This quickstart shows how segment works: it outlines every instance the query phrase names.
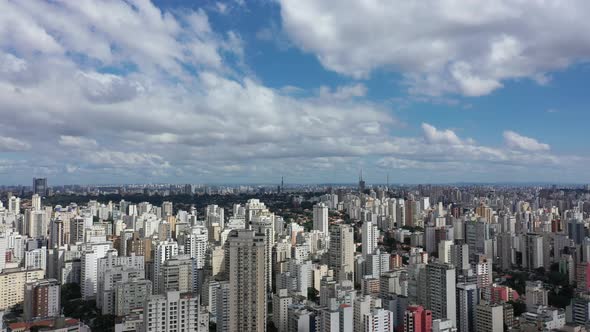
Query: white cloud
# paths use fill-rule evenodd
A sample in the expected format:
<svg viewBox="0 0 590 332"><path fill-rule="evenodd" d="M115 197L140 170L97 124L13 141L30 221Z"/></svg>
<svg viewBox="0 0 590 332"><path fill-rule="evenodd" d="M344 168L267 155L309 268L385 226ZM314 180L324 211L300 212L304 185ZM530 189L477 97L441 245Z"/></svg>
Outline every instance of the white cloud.
<svg viewBox="0 0 590 332"><path fill-rule="evenodd" d="M96 140L79 136L75 136L61 135L58 142L61 146L65 147L78 148L82 148L87 149L96 148L98 145Z"/></svg>
<svg viewBox="0 0 590 332"><path fill-rule="evenodd" d="M394 157L383 157L376 162L377 166L386 169L402 169L437 170L447 170L452 169L456 170L463 166L461 162L457 161L423 161L407 159L400 158Z"/></svg>
<svg viewBox="0 0 590 332"><path fill-rule="evenodd" d="M95 166L116 167L114 168L123 167L154 168L169 167L169 163L162 157L156 154L150 153L125 152L121 151L103 150L95 150L97 151L88 152L84 154L83 160Z"/></svg>
<svg viewBox="0 0 590 332"><path fill-rule="evenodd" d="M18 20L36 26L39 41L0 38L0 129L4 138L0 138L0 151L29 150L26 162L0 164L1 170L10 171L27 179L36 171L78 174L102 182L117 178L120 182L158 180L171 176L212 178L216 175L267 178L284 172L300 179L308 178L311 173L338 181L353 173L364 163L381 160L378 167L410 170L450 168L459 161L480 169L509 165L520 167L534 162L546 166L564 165L569 159L546 152L479 145L471 139L459 137L452 129L439 129L425 122L422 126L423 134L412 137L395 136L398 120L387 105L366 101L367 87L360 83L307 90L292 87L270 88L252 76L237 72L224 56L227 52L241 58L244 49L243 40L236 33L216 31L203 11L172 12L162 11L146 1L132 7L129 2L111 0L107 1L53 2L0 2L0 17L8 12ZM484 80L470 85L472 95L484 94L490 87L473 64L466 62L473 67L458 68L463 80ZM519 49L507 42L495 51L494 61L500 61ZM0 37L10 27L0 18ZM52 43L40 31L44 32L59 47L51 47Z"/></svg>
<svg viewBox="0 0 590 332"><path fill-rule="evenodd" d="M80 168L79 166L75 165L67 164L65 168L66 172L69 173L73 173L77 172Z"/></svg>
<svg viewBox="0 0 590 332"><path fill-rule="evenodd" d="M114 103L127 101L132 99L145 90L143 86L139 82L127 79L120 76L109 74L102 74L94 72L79 72L77 76L77 80L84 95L89 101L96 103Z"/></svg>
<svg viewBox="0 0 590 332"><path fill-rule="evenodd" d="M511 131L504 131L503 136L506 144L509 148L530 151L546 151L550 150L550 146L548 144L542 143L533 138L523 136L515 132Z"/></svg>
<svg viewBox="0 0 590 332"><path fill-rule="evenodd" d="M11 54L0 53L0 74L5 75L19 73L27 69L27 62L22 59L18 58Z"/></svg>
<svg viewBox="0 0 590 332"><path fill-rule="evenodd" d="M285 33L278 23L273 20L268 25L261 28L256 32L256 39L267 42L272 42L278 49L283 51L288 49L292 47L289 38Z"/></svg>
<svg viewBox="0 0 590 332"><path fill-rule="evenodd" d="M227 14L228 10L228 5L222 2L219 2L219 1L215 3L215 7L217 11L221 14Z"/></svg>
<svg viewBox="0 0 590 332"><path fill-rule="evenodd" d="M130 62L146 70L160 69L174 75L184 74L183 63L216 68L221 68L224 38L212 32L207 16L203 10L185 11L176 16L168 12L163 12L149 1L129 2L114 0L107 1L60 1L54 2L36 1L0 2L0 45L23 54L33 54L37 52L47 55L61 55L66 51L83 56L105 65L122 65Z"/></svg>
<svg viewBox="0 0 590 332"><path fill-rule="evenodd" d="M321 98L345 99L349 99L355 97L363 97L367 94L367 89L365 85L358 83L350 85L343 86L339 86L332 90L329 87L325 86L320 87L319 94Z"/></svg>
<svg viewBox="0 0 590 332"><path fill-rule="evenodd" d="M422 123L422 127L425 139L428 143L435 144L462 145L463 143L459 138L453 131L449 129L443 130L439 130L435 127L431 125L426 123Z"/></svg>
<svg viewBox="0 0 590 332"><path fill-rule="evenodd" d="M0 151L25 151L31 149L31 145L29 143L10 137L4 137L0 136Z"/></svg>
<svg viewBox="0 0 590 332"><path fill-rule="evenodd" d="M590 11L590 2L585 0L559 1L537 1L503 0L483 2L475 0L459 1L454 0L394 1L341 0L336 2L328 0L279 0L284 29L295 44L305 51L315 54L325 68L357 78L367 78L373 70L382 69L402 72L412 93L435 95L458 93L469 96L486 95L501 87L505 80L527 78L543 84L547 83L549 73L590 58L590 36L579 32L590 30L590 23L585 15Z"/></svg>

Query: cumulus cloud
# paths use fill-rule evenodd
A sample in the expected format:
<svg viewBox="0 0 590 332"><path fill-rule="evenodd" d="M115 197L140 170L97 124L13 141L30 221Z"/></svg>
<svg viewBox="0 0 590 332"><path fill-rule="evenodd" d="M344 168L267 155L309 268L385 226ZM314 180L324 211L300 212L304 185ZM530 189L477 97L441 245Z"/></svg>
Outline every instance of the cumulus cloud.
<svg viewBox="0 0 590 332"><path fill-rule="evenodd" d="M79 136L75 136L61 135L58 142L60 146L75 148L94 148L98 146L96 140Z"/></svg>
<svg viewBox="0 0 590 332"><path fill-rule="evenodd" d="M159 69L178 75L183 73L182 63L189 63L217 68L222 65L222 57L224 38L212 32L204 10L186 11L176 16L169 12L163 12L149 1L132 2L111 0L109 1L64 1L48 2L44 1L6 2L0 4L0 45L24 54L60 55L67 52L85 57L105 65L118 65L128 60L146 70Z"/></svg>
<svg viewBox="0 0 590 332"><path fill-rule="evenodd" d="M228 5L222 2L219 2L219 1L215 3L215 10L221 14L227 14L228 12Z"/></svg>
<svg viewBox="0 0 590 332"><path fill-rule="evenodd" d="M27 62L11 54L4 53L0 53L0 75L8 75L17 74L26 70L27 68Z"/></svg>
<svg viewBox="0 0 590 332"><path fill-rule="evenodd" d="M366 85L360 83L309 89L267 87L252 75L240 73L232 59L243 56L244 46L240 36L230 31L216 31L203 10L176 12L161 10L148 2L108 1L54 1L0 2L0 107L1 125L0 151L19 151L24 163L0 162L0 167L28 179L31 173L43 171L50 174L75 173L99 181L139 181L168 179L178 176L188 181L195 175L206 181L216 174L225 176L264 179L284 173L304 180L314 171L330 180L340 181L366 163L374 163L383 168L436 170L460 162L476 168L503 165L527 165L532 161L553 167L569 160L543 151L479 145L449 129L440 129L429 123L422 124L422 134L415 137L395 136L399 123L389 105L368 101ZM483 94L493 87L471 62L464 66L456 65L453 70L464 80L473 80L471 95ZM28 22L22 40L11 37L14 26L6 23L7 13L11 15L9 21ZM496 51L495 60L510 57L510 47L505 45ZM43 165L35 169L30 165Z"/></svg>
<svg viewBox="0 0 590 332"><path fill-rule="evenodd" d="M363 97L367 94L367 89L365 85L358 83L350 85L342 86L338 86L333 90L326 86L320 87L319 94L321 98L347 99L355 97Z"/></svg>
<svg viewBox="0 0 590 332"><path fill-rule="evenodd" d="M315 54L325 68L356 78L367 78L375 69L386 69L402 72L412 93L431 95L457 93L469 96L486 95L503 86L503 82L510 79L527 78L543 84L547 82L549 73L565 68L579 61L586 61L590 56L590 37L578 32L590 30L590 24L585 15L590 9L590 3L585 0L576 0L568 2L503 0L489 2L444 0L411 1L305 0L279 0L284 29L296 45L308 52Z"/></svg>
<svg viewBox="0 0 590 332"><path fill-rule="evenodd" d="M126 101L134 98L140 93L144 91L144 87L138 82L127 79L120 76L109 74L102 74L94 72L87 73L83 72L79 72L77 76L80 88L81 88L84 95L89 101L97 103L114 103Z"/></svg>
<svg viewBox="0 0 590 332"><path fill-rule="evenodd" d="M10 137L4 137L0 136L0 151L25 151L31 149L31 145L27 142L23 141Z"/></svg>
<svg viewBox="0 0 590 332"><path fill-rule="evenodd" d="M425 139L428 143L437 144L459 145L464 143L459 138L453 131L449 129L443 130L439 130L435 127L431 125L426 123L422 123L422 127Z"/></svg>
<svg viewBox="0 0 590 332"><path fill-rule="evenodd" d="M530 151L546 151L550 150L550 146L548 144L542 143L533 138L523 136L515 132L511 131L504 131L503 136L506 144L509 148Z"/></svg>
<svg viewBox="0 0 590 332"><path fill-rule="evenodd" d="M278 49L283 51L293 47L288 37L279 24L272 20L268 25L261 28L256 32L256 38L261 41L268 42L272 42Z"/></svg>
<svg viewBox="0 0 590 332"><path fill-rule="evenodd" d="M84 161L94 165L113 167L126 167L130 166L137 167L168 167L169 163L160 156L152 153L145 153L129 152L105 150L99 150L84 154Z"/></svg>

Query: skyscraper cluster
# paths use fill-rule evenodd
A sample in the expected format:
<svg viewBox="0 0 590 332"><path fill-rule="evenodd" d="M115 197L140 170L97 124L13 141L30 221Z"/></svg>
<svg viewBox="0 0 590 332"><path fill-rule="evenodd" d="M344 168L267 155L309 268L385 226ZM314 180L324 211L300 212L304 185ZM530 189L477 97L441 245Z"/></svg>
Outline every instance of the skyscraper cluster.
<svg viewBox="0 0 590 332"><path fill-rule="evenodd" d="M47 179L35 179L31 194L17 197L11 194L0 202L0 313L19 317L6 325L8 329L63 326L70 331L86 331L91 323L65 315L61 291L72 286L80 288L80 301L94 305L99 315L117 317L113 323L117 331L284 331L377 331L448 332L545 331L590 328L590 240L588 223L590 195L535 188L499 188L428 186L397 188L367 186L362 179L359 187L321 188L304 198L296 191L286 192L281 185L276 194L241 200L239 195L225 197L225 202L181 209L174 201L146 202L88 200L84 204L49 205ZM277 210L266 204L288 196L289 209ZM281 211L289 211L289 219L281 217Z"/></svg>

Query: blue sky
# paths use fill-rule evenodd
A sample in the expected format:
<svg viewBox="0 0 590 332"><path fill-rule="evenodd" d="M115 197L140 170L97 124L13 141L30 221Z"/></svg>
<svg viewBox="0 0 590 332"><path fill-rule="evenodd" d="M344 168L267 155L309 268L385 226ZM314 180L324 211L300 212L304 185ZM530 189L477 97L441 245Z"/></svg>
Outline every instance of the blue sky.
<svg viewBox="0 0 590 332"><path fill-rule="evenodd" d="M47 176L51 183L126 183L149 182L194 183L273 183L283 174L290 183L354 182L361 167L369 183L384 182L388 173L392 183L496 182L590 182L588 132L590 96L587 92L590 50L589 24L584 16L590 8L586 1L557 2L504 0L486 4L475 1L430 0L422 2L358 0L301 0L205 1L92 0L76 2L62 1L0 2L0 90L0 184L28 184L33 176Z"/></svg>

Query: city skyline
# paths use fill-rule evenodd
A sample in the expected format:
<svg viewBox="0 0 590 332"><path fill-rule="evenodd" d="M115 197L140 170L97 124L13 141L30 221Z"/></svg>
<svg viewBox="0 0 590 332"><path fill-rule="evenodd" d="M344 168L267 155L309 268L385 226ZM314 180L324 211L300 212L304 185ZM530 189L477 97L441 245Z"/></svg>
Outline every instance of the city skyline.
<svg viewBox="0 0 590 332"><path fill-rule="evenodd" d="M590 37L590 0L0 0L0 331L135 332L590 332L590 152L588 125L590 121Z"/></svg>
<svg viewBox="0 0 590 332"><path fill-rule="evenodd" d="M327 0L228 1L109 1L76 2L0 1L0 85L0 183L8 185L29 184L32 177L48 177L50 184L152 183L274 183L280 173L291 183L353 183L361 167L369 183L383 183L388 175L392 183L590 183L590 149L586 146L589 96L586 92L590 40L583 33L589 26L583 14L590 10L590 4L582 0L563 3L503 0L483 5L473 1L447 1L412 4L396 1L385 3L346 0L331 6Z"/></svg>
<svg viewBox="0 0 590 332"><path fill-rule="evenodd" d="M587 331L590 326L590 239L589 234L590 186L572 189L557 187L447 186L427 185L392 187L368 185L363 174L356 186L228 187L184 185L94 187L88 186L54 187L48 178L33 178L31 190L0 187L0 327L10 330L32 330L36 327L62 326L72 331L155 331L183 332L194 331L407 332Z"/></svg>

